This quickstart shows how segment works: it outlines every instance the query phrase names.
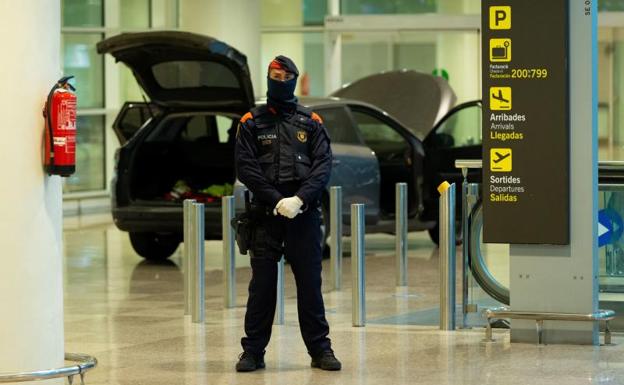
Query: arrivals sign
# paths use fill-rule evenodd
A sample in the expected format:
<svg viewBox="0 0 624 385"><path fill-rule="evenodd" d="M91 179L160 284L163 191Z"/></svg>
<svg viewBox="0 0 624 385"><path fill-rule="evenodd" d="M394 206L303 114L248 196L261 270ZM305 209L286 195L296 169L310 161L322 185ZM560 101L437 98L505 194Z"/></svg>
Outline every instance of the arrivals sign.
<svg viewBox="0 0 624 385"><path fill-rule="evenodd" d="M483 124L483 172L484 242L520 244L569 244L569 139L568 0L482 0Z"/></svg>

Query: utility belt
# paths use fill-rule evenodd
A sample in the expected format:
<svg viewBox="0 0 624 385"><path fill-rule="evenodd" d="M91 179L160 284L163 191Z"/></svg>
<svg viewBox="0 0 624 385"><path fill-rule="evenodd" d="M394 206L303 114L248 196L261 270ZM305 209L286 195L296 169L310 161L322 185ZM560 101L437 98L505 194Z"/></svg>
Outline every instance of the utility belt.
<svg viewBox="0 0 624 385"><path fill-rule="evenodd" d="M244 255L249 254L251 258L268 259L278 262L284 253L282 223L278 218L273 215L273 208L250 201L249 196L249 191L245 191L245 212L237 215L232 219L231 224L235 230L236 234L236 240L240 253Z"/></svg>

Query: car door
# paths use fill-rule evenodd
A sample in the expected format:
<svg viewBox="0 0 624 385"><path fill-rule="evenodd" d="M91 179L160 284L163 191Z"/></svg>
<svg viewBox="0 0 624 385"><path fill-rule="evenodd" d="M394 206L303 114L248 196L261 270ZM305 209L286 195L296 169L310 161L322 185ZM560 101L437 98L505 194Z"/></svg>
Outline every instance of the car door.
<svg viewBox="0 0 624 385"><path fill-rule="evenodd" d="M366 205L366 225L376 224L379 219L379 198L380 176L377 159L371 149L364 144L356 129L350 113L344 105L337 104L326 106L314 107L315 112L321 116L330 136L333 156L333 166L329 186L342 186L343 220L346 224L350 223L350 204L360 203Z"/></svg>
<svg viewBox="0 0 624 385"><path fill-rule="evenodd" d="M243 114L255 105L252 83L246 56L234 48L212 37L181 31L149 31L151 32L125 33L102 40L96 46L98 54L111 54L118 62L122 62L130 68L142 89L153 103L166 107L200 108L208 110Z"/></svg>
<svg viewBox="0 0 624 385"><path fill-rule="evenodd" d="M455 159L482 159L482 115L481 100L461 104L452 109L434 128L424 141L426 155L425 162L425 173L426 207L437 207L438 195L435 188L445 180L450 182L461 183L463 179L461 172L455 166ZM481 170L470 170L469 179L476 182L481 182ZM427 210L427 219L432 219L438 212ZM461 189L457 189L458 194L461 194Z"/></svg>
<svg viewBox="0 0 624 385"><path fill-rule="evenodd" d="M424 152L422 145L410 131L380 111L364 105L351 104L349 107L364 142L375 154L379 163L380 171L380 203L382 215L392 217L395 212L395 187L397 183L408 183L408 212L410 217L418 214L422 208L422 202L421 198Z"/></svg>

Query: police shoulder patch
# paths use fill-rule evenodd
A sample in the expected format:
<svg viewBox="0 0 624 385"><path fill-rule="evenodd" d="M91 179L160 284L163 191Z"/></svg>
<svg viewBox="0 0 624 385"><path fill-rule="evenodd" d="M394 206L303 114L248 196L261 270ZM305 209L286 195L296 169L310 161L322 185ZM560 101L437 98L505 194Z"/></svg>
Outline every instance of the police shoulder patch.
<svg viewBox="0 0 624 385"><path fill-rule="evenodd" d="M317 122L321 124L323 124L323 120L322 119L317 113L313 112L311 116L312 119Z"/></svg>
<svg viewBox="0 0 624 385"><path fill-rule="evenodd" d="M248 112L244 115L243 115L240 121L241 123L245 123L248 120L253 118L253 116L251 112Z"/></svg>

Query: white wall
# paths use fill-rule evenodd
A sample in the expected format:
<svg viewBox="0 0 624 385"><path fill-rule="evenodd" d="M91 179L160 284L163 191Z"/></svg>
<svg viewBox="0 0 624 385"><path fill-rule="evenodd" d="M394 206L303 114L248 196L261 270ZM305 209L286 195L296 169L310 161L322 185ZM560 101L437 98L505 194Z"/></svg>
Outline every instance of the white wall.
<svg viewBox="0 0 624 385"><path fill-rule="evenodd" d="M62 266L62 198L60 177L49 177L44 174L42 163L43 127L42 107L50 88L61 75L60 56L60 0L0 1L0 36L4 36L0 96L0 125L4 146L0 154L0 171L4 181L0 196L0 247L2 259L0 273L0 302L2 306L0 326L0 372L27 371L62 366L64 348Z"/></svg>

